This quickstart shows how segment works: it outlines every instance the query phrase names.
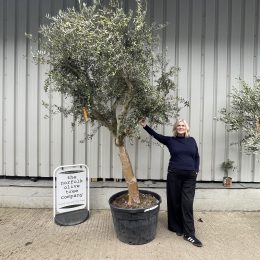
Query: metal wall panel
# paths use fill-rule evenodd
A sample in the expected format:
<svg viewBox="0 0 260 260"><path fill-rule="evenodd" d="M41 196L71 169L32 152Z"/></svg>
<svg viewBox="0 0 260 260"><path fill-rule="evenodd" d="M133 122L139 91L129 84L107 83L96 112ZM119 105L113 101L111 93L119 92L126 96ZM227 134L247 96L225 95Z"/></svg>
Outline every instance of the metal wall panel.
<svg viewBox="0 0 260 260"><path fill-rule="evenodd" d="M259 75L260 75L260 66L259 62L260 58L260 38L259 40L260 32L260 28L259 23L260 19L259 15L260 9L260 5L259 1L256 1L255 4L255 16L254 14L255 20L255 31L254 54L254 76ZM253 172L253 181L260 181L260 156L258 155L254 157Z"/></svg>
<svg viewBox="0 0 260 260"><path fill-rule="evenodd" d="M4 67L4 62L5 56L4 58L5 50L5 43L4 41L5 29L4 10L5 12L4 1L0 0L0 101L1 99L0 108L0 118L1 116L0 125L0 141L1 145L0 152L0 170L2 175L5 175L4 156L4 134L3 130L4 126L4 75L5 74Z"/></svg>
<svg viewBox="0 0 260 260"><path fill-rule="evenodd" d="M254 10L255 6L253 0L245 1L246 2L244 11L243 15L245 16L243 30L244 28L244 34L243 64L241 64L241 78L245 79L245 81L252 85L255 78L252 77L254 69L254 30L255 26L254 26L255 14ZM253 165L253 157L242 153L241 155L242 161L240 174L241 172L241 177L246 181L253 181L252 175Z"/></svg>
<svg viewBox="0 0 260 260"><path fill-rule="evenodd" d="M200 132L200 139L202 142L200 146L201 161L202 163L200 179L214 179L214 175L215 173L214 169L215 161L215 151L214 149L215 145L214 140L215 122L212 117L215 113L215 96L216 88L214 84L214 65L215 49L215 24L216 20L215 11L216 9L215 0L212 0L203 2L202 21L202 53L201 80L202 78L201 87L201 102L200 102L202 106L201 111L201 122L202 124ZM210 158L206 157L210 154L211 154Z"/></svg>
<svg viewBox="0 0 260 260"><path fill-rule="evenodd" d="M49 65L39 65L39 78L38 82L40 87L38 88L39 94L38 93L39 99L38 124L38 128L39 134L38 138L39 152L38 159L39 157L38 169L37 176L48 177L50 171L51 155L50 150L51 134L50 129L51 121L44 118L49 115L48 111L42 106L42 102L49 102L49 95L45 92L43 88L45 76L45 74L49 69ZM39 18L40 23L45 23L45 13L50 12L51 4L51 0L48 0L39 6L39 11L40 13ZM27 3L30 5L30 2Z"/></svg>
<svg viewBox="0 0 260 260"><path fill-rule="evenodd" d="M4 115L5 141L5 168L6 174L11 175L15 174L15 125L17 118L15 114L16 107L15 100L16 88L15 84L16 74L16 49L16 26L14 17L16 13L15 2L16 1L12 0L6 2L6 20L5 51L6 59L4 64L5 68L5 74L4 87L8 85L8 88L5 88Z"/></svg>
<svg viewBox="0 0 260 260"><path fill-rule="evenodd" d="M23 33L27 30L26 25L27 27L27 5L25 0L17 1L16 14L16 57L15 68L16 72L15 79L15 127L15 134L14 138L15 148L15 171L18 176L26 176L26 113L26 106L27 102L26 97L27 92L26 85L26 74L24 68L26 68L26 58L25 60L26 52L26 41Z"/></svg>
<svg viewBox="0 0 260 260"><path fill-rule="evenodd" d="M245 23L241 18L241 13L243 9L242 6L242 0L238 0L236 5L232 5L232 10L231 27L232 35L230 43L230 50L229 54L230 66L230 76L228 88L232 88L232 86L237 86L238 82L238 78L240 75L241 50L242 43L241 38L243 34L241 24ZM232 161L240 162L240 158L241 154L238 151L238 147L233 145L228 146L229 150L225 152L229 153L229 157ZM240 139L238 134L226 134L227 139L227 144L231 144L236 142ZM234 176L234 180L239 180L239 173ZM229 99L227 99L227 104L229 104Z"/></svg>
<svg viewBox="0 0 260 260"><path fill-rule="evenodd" d="M216 42L215 41L216 54L216 58L214 66L216 66L215 77L216 83L214 87L216 88L215 94L216 96L215 108L216 116L220 108L226 105L226 95L228 94L226 90L226 86L227 60L227 52L228 20L228 1L222 0L217 3L215 15L217 16L217 20L215 24ZM215 163L213 171L215 171L215 178L220 178L223 174L222 172L217 170L217 167L220 167L221 162L224 160L226 144L225 133L225 128L223 124L218 122L216 125L216 132L214 138L216 138L215 147Z"/></svg>
<svg viewBox="0 0 260 260"><path fill-rule="evenodd" d="M223 124L214 119L222 107L229 106L230 101L227 96L233 86L239 87L237 78L242 78L252 85L255 76L260 75L260 32L259 19L260 5L258 0L149 0L148 4L149 14L148 18L149 22L169 23L161 33L160 51L166 51L171 65L177 66L181 69L176 79L179 95L190 101L190 107L182 110L180 115L190 123L192 135L197 139L201 157L201 170L197 179L204 181L220 181L223 176L220 166L226 157L234 161L238 171L233 176L235 181L260 182L260 156L249 156L242 153L237 145L231 145L239 140L241 134L227 133ZM46 22L45 14L55 15L60 9L77 5L77 0L0 0L0 116L0 138L1 142L0 159L0 176L28 176L51 177L54 169L61 164L86 163L90 168L91 178L105 178L122 179L121 167L116 148L108 130L104 128L99 129L91 141L82 142L85 138L85 134L93 131L89 124L72 128L72 118L58 114L52 115L42 104L42 100L51 104L65 105L71 101L56 93L49 95L43 89L45 74L49 69L47 65L35 65L30 54L31 50L39 47L24 37L25 31L36 36L39 25ZM157 144L143 131L142 136L148 138L149 146L138 140L126 143L137 179L166 179L169 156L167 149ZM156 131L170 136L172 132L171 126L159 126ZM124 1L126 9L135 7L133 0Z"/></svg>

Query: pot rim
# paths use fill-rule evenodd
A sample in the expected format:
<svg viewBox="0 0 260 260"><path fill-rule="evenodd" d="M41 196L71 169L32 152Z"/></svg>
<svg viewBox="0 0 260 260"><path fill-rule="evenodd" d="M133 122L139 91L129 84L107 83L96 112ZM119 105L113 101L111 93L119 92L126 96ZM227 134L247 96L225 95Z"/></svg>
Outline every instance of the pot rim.
<svg viewBox="0 0 260 260"><path fill-rule="evenodd" d="M126 208L128 209L124 208L117 207L113 205L112 204L112 203L115 199L123 194L128 193L128 190L124 190L116 193L111 196L109 200L109 206L115 210L119 210L131 213L146 212L148 212L154 210L160 206L161 200L161 196L158 194L152 191L139 189L139 192L147 194L150 194L154 196L158 201L156 204L149 208Z"/></svg>

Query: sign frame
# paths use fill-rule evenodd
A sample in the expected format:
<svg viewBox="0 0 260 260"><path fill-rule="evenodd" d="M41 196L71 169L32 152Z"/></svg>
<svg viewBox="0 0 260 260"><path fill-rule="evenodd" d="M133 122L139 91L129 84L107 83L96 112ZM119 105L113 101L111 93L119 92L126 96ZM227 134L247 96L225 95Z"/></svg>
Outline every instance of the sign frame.
<svg viewBox="0 0 260 260"><path fill-rule="evenodd" d="M66 165L57 167L54 171L53 176L53 217L56 223L62 225L71 225L78 224L84 221L88 218L89 214L89 184L90 180L89 175L89 169L87 165L83 164L76 164L74 165Z"/></svg>

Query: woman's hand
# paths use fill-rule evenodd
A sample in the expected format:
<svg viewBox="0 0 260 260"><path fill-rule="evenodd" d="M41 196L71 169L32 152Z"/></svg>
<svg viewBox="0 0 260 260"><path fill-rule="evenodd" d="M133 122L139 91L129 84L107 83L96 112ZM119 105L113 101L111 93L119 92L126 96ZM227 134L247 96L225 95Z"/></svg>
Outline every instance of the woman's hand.
<svg viewBox="0 0 260 260"><path fill-rule="evenodd" d="M146 120L146 118L142 118L139 122L142 127L145 127L147 125Z"/></svg>

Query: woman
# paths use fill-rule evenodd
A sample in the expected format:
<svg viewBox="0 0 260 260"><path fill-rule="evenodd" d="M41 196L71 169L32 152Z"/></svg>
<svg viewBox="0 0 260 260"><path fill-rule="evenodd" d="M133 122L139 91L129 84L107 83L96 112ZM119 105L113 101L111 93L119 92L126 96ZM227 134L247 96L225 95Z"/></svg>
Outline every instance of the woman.
<svg viewBox="0 0 260 260"><path fill-rule="evenodd" d="M189 126L185 120L181 119L177 120L173 128L173 136L164 136L157 133L147 125L146 120L144 119L139 122L147 132L157 140L163 144L166 145L171 155L168 167L167 182L167 196L168 218L168 230L175 232L179 236L183 236L184 239L201 248L202 244L195 236L195 231L193 215L193 203L195 194L196 178L199 171L199 157L198 148L195 139L190 136Z"/></svg>

